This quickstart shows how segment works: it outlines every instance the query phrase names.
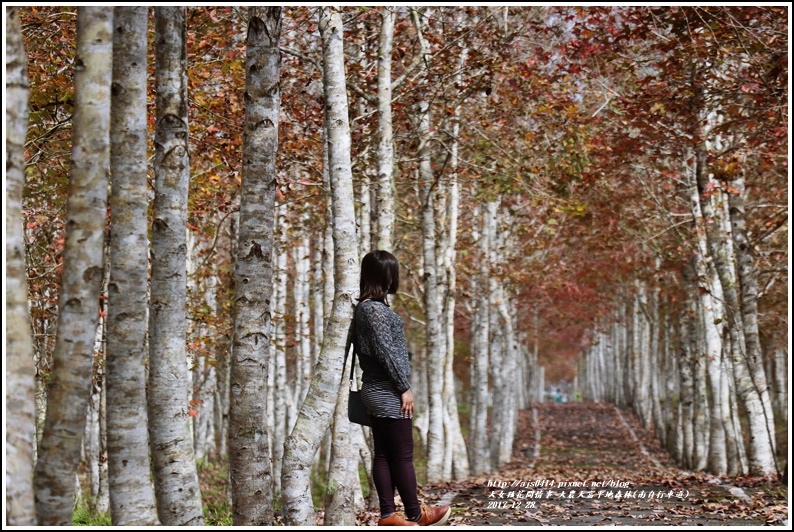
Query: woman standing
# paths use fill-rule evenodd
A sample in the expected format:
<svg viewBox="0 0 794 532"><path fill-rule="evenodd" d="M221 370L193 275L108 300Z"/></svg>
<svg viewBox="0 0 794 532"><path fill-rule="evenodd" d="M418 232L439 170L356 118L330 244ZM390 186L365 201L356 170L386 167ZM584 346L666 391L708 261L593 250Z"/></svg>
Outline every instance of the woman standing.
<svg viewBox="0 0 794 532"><path fill-rule="evenodd" d="M374 250L362 259L359 303L354 311L355 329L354 343L363 373L361 391L362 399L372 419L372 430L374 442L373 475L379 499L381 515L378 525L387 526L444 525L449 517L451 508L447 505L432 507L421 506L418 500L416 475L413 463L413 444L412 421L414 405L410 382L411 371L402 319L389 307L388 294L396 293L399 283L399 265L397 259L388 251ZM404 504L407 519L396 512L394 497L396 487Z"/></svg>

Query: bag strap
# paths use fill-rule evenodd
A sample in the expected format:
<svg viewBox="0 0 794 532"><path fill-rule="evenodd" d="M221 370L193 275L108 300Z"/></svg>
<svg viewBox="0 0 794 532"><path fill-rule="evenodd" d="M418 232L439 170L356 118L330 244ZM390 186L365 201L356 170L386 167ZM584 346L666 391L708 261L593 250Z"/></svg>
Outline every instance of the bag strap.
<svg viewBox="0 0 794 532"><path fill-rule="evenodd" d="M353 340L355 333L355 308L354 310L354 314L349 328L346 342L345 353L342 376L340 383L344 380L344 369L346 366L348 355L352 344L353 347L353 352L349 378L351 391L353 387L356 357L356 349Z"/></svg>

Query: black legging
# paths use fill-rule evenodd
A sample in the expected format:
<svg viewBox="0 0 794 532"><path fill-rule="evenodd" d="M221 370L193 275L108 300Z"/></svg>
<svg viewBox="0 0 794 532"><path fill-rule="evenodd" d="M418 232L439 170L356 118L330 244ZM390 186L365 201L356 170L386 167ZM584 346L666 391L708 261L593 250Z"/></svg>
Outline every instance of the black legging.
<svg viewBox="0 0 794 532"><path fill-rule="evenodd" d="M381 517L388 516L396 511L394 499L394 489L397 489L404 504L406 516L410 519L416 519L422 514L417 495L417 486L416 475L413 463L413 444L412 419L398 419L373 417L372 430L374 442L374 453L372 471L380 505Z"/></svg>

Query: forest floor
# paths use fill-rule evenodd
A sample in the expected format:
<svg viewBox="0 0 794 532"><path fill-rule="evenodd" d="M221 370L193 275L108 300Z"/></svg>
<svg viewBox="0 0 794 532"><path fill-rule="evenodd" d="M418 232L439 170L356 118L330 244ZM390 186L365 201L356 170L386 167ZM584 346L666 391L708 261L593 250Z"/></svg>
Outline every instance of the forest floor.
<svg viewBox="0 0 794 532"><path fill-rule="evenodd" d="M635 415L603 402L540 403L534 409L521 412L512 461L504 465L499 472L458 482L421 486L420 500L427 504L450 504L452 508L448 526L569 526L574 527L605 526L785 526L789 524L788 487L776 480L742 477L717 477L708 474L688 472L678 468L649 432L642 428ZM366 512L359 515L358 524L377 525L378 513Z"/></svg>

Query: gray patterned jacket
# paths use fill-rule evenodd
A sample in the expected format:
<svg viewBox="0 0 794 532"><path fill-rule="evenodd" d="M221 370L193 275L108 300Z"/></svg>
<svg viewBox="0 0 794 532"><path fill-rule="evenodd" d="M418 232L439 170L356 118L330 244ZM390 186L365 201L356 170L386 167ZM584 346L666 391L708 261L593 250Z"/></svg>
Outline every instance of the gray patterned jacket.
<svg viewBox="0 0 794 532"><path fill-rule="evenodd" d="M356 307L354 325L355 329L354 343L363 373L362 382L372 382L391 381L401 394L410 388L410 378L411 372L403 322L399 315L381 301L366 300L359 303Z"/></svg>

